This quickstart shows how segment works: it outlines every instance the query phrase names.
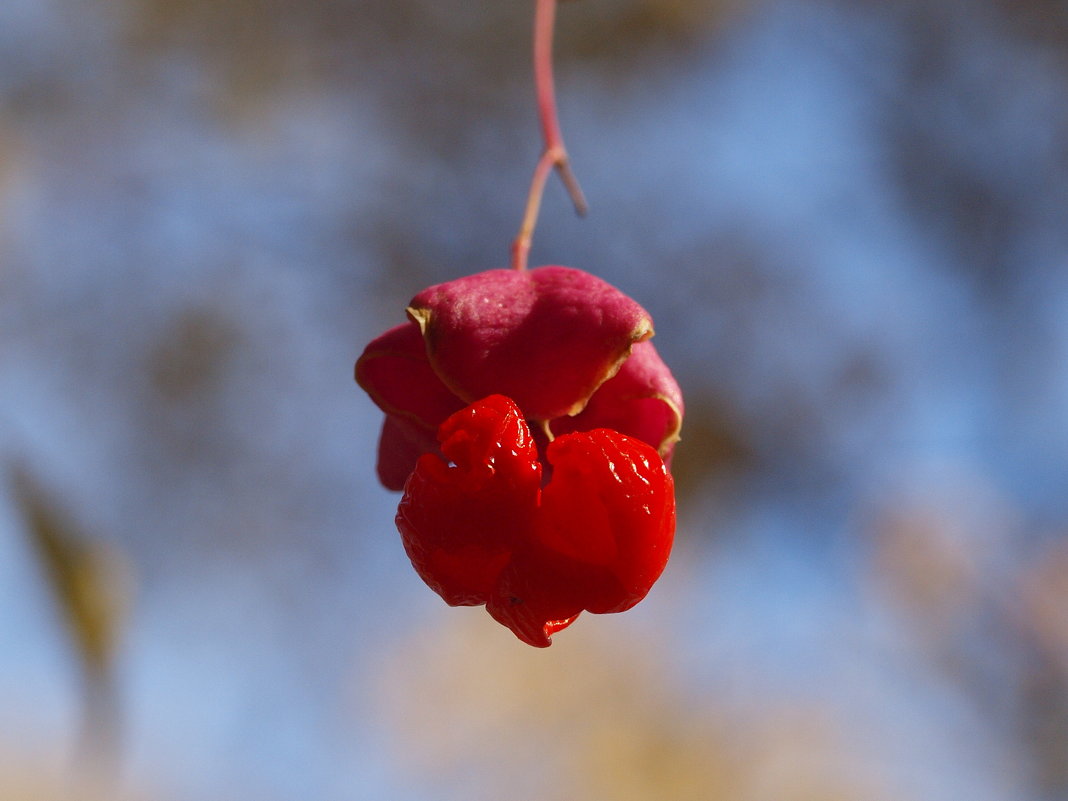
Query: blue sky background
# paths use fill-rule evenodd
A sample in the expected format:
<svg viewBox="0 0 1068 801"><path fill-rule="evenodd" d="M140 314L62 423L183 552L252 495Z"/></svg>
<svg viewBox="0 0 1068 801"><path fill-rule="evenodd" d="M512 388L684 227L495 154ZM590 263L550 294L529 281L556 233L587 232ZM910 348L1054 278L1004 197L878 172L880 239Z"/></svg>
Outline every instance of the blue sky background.
<svg viewBox="0 0 1068 801"><path fill-rule="evenodd" d="M539 146L526 51L530 3L333 0L310 8L290 2L9 0L0 6L0 453L10 475L23 469L84 540L106 549L104 584L125 607L113 664L119 718L117 786L102 797L190 800L598 798L1052 801L1068 794L1068 175L1068 16L1057 2L683 2L584 0L559 9L558 88L563 130L592 211L578 221L555 182L547 193L531 261L582 267L625 289L654 315L658 347L682 383L689 410L676 463L680 511L675 557L650 598L624 616L585 616L543 652L522 646L480 610L448 610L410 571L392 523L397 498L376 486L373 465L380 415L352 383L351 365L367 340L402 319L407 300L426 285L505 264ZM30 536L14 481L0 485L0 795L83 799L94 791L76 756L83 708L81 662Z"/></svg>

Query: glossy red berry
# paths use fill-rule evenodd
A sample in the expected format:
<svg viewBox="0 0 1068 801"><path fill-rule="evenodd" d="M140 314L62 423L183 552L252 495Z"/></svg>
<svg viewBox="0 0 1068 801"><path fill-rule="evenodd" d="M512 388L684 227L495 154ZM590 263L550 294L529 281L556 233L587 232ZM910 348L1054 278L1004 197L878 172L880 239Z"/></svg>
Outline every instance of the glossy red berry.
<svg viewBox="0 0 1068 801"><path fill-rule="evenodd" d="M674 534L675 511L672 479L656 451L647 444L606 428L567 434L549 444L545 455L553 473L544 487L537 449L521 411L511 399L496 394L475 403L446 419L439 432L442 456L424 453L407 482L396 520L407 552L422 579L452 606L486 604L491 615L532 646L549 646L551 634L569 625L581 611L606 613L627 610L645 596L666 565Z"/></svg>
<svg viewBox="0 0 1068 801"><path fill-rule="evenodd" d="M409 322L386 331L367 346L356 364L356 379L386 415L379 444L378 477L387 488L404 491L396 519L407 554L423 580L451 605L486 605L490 614L530 644L544 646L583 611L602 613L624 611L644 597L668 561L675 523L673 484L667 469L683 418L683 399L677 384L651 342L653 320L637 302L597 277L569 267L548 266L527 270L490 270L433 286L415 295L408 308Z"/></svg>
<svg viewBox="0 0 1068 801"><path fill-rule="evenodd" d="M440 426L439 436L445 460L435 454L422 454L406 484L396 520L407 553L420 577L450 605L478 605L488 602L500 574L509 561L518 542L529 538L528 528L533 524L541 481L541 465L527 425L513 403L503 396L494 396L455 413Z"/></svg>

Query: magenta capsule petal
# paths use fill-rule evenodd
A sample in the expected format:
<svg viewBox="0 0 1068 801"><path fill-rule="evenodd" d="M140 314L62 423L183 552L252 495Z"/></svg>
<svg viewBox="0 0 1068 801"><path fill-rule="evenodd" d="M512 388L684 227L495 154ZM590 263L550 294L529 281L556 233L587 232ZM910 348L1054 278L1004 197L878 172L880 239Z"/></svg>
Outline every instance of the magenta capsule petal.
<svg viewBox="0 0 1068 801"><path fill-rule="evenodd" d="M408 322L389 330L371 342L356 363L355 376L358 383L386 414L378 446L377 474L382 484L388 489L396 491L402 490L421 453L438 453L437 430L441 423L464 405L439 379L428 363L422 335L417 325Z"/></svg>
<svg viewBox="0 0 1068 801"><path fill-rule="evenodd" d="M527 271L491 270L428 288L414 297L407 311L423 332L430 364L446 386L467 403L497 392L512 398L530 420L546 420L579 413L599 386L612 377L630 354L633 345L653 335L652 320L640 305L607 283L583 271L560 266L546 266Z"/></svg>
<svg viewBox="0 0 1068 801"><path fill-rule="evenodd" d="M577 431L587 431L599 428L609 428L652 445L667 463L679 436L684 410L682 393L669 369L659 356L652 342L646 341L634 344L630 358L626 360L616 375L604 383L593 395L582 413L574 417L563 417L552 421L550 427L554 437Z"/></svg>
<svg viewBox="0 0 1068 801"><path fill-rule="evenodd" d="M439 453L436 433L425 430L406 419L391 415L387 415L383 424L378 446L377 473L379 480L386 489L393 491L400 491L404 489L405 482L414 469L420 455L424 453Z"/></svg>
<svg viewBox="0 0 1068 801"><path fill-rule="evenodd" d="M368 344L355 366L356 381L385 413L408 421L429 433L429 441L435 443L438 426L450 415L466 405L442 383L429 364L421 331L415 323L408 322L387 331Z"/></svg>

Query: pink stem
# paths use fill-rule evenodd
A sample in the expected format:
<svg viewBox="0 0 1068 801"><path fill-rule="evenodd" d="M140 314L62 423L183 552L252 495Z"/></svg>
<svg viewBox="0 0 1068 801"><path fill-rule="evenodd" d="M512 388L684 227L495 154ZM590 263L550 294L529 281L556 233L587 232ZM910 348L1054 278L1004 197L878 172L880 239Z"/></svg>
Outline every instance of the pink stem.
<svg viewBox="0 0 1068 801"><path fill-rule="evenodd" d="M534 31L534 74L538 109L544 142L544 150L535 168L520 231L512 246L512 267L517 270L526 270L528 256L544 190L550 169L555 168L564 184L579 216L586 214L587 204L581 189L571 169L559 126L555 97L552 61L552 44L557 0L536 0Z"/></svg>

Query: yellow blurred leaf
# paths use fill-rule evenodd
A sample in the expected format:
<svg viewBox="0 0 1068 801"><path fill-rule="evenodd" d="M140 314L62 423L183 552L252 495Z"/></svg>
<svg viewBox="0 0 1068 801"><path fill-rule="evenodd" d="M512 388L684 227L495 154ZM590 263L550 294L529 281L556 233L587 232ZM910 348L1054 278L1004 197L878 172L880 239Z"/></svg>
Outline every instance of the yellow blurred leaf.
<svg viewBox="0 0 1068 801"><path fill-rule="evenodd" d="M93 676L102 676L108 672L123 618L125 606L126 571L115 549L85 535L65 511L55 504L35 477L23 468L15 468L12 478L14 496L59 611L66 623L79 657L87 673Z"/></svg>

